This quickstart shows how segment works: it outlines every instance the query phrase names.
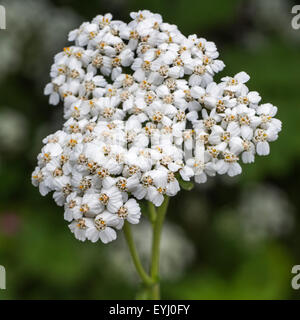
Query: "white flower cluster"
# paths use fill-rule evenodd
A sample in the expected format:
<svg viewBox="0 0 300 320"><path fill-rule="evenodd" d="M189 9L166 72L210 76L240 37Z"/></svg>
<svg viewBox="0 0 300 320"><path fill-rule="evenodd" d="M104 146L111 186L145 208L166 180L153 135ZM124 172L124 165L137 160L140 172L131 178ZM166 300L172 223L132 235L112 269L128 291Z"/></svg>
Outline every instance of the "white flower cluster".
<svg viewBox="0 0 300 320"><path fill-rule="evenodd" d="M50 73L52 80L45 88L45 94L50 96L50 104L58 104L61 99L64 104L64 116L66 120L63 130L44 138L45 145L38 157L38 164L32 176L33 184L38 186L43 195L53 190L56 203L65 207L65 220L71 221L70 228L77 239L96 241L100 238L105 243L116 239L115 229L121 229L126 218L130 223L139 223L141 212L137 200L145 199L157 206L161 205L165 196L175 196L180 189L181 180L189 181L192 177L198 183L206 182L207 175L226 174L233 176L242 172L238 163L239 157L245 162L253 162L255 153L262 155L269 154L269 142L275 140L281 128L281 122L273 117L278 109L270 104L257 105L261 99L257 92L250 92L244 83L250 78L243 71L234 77L225 77L219 85L212 81L214 74L222 70L225 64L218 59L218 53L214 43L192 35L185 38L175 26L163 22L161 16L145 10L131 14L132 20L129 24L113 20L111 15L98 16L90 23L83 23L80 28L70 32L69 40L76 43L56 55Z"/></svg>

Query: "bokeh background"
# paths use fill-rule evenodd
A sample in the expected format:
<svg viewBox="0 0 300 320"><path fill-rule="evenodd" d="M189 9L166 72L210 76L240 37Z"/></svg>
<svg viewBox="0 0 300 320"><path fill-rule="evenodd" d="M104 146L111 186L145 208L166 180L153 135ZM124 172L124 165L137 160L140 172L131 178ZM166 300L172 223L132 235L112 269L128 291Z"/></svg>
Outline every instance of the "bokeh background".
<svg viewBox="0 0 300 320"><path fill-rule="evenodd" d="M244 70L251 75L250 89L259 91L265 102L271 102L279 107L278 117L284 124L278 141L271 144L271 156L258 158L254 164L243 166L243 174L236 178L217 177L189 192L183 191L171 201L162 242L162 297L168 299L299 299L300 292L291 288L291 266L300 263L300 202L299 191L300 167L300 105L299 93L300 30L293 30L291 8L298 1L278 0L210 0L151 0L5 0L0 2L7 9L7 30L0 30L0 264L7 268L7 290L0 290L0 299L134 299L139 283L122 236L110 245L80 243L72 237L63 218L63 209L56 206L50 195L43 198L31 184L30 179L43 137L61 127L62 107L51 107L43 93L54 54L67 45L67 33L82 22L109 11L117 18L128 22L128 12L140 9L148 9L162 14L165 21L177 24L186 35L195 33L215 42L227 67L217 78ZM133 228L145 264L151 240L147 222Z"/></svg>

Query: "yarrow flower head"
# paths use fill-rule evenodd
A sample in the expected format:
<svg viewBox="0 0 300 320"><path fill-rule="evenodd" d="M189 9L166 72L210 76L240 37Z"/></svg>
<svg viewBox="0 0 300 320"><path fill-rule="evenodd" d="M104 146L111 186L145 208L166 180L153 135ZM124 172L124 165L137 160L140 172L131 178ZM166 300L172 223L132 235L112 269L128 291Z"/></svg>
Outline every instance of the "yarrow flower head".
<svg viewBox="0 0 300 320"><path fill-rule="evenodd" d="M176 196L184 182L194 179L195 183L205 183L209 175L224 174L234 176L243 172L239 162L253 163L256 155L268 155L270 150L269 143L277 139L282 123L274 118L278 108L269 103L260 104L261 96L255 91L249 91L246 84L250 77L243 71L232 77L224 77L218 84L213 81L214 75L224 69L224 63L218 59L219 54L214 43L194 35L184 36L176 26L163 22L161 15L145 10L130 14L132 19L129 23L113 20L111 14L99 15L69 33L69 39L73 44L56 55L50 72L51 82L45 86L45 94L49 96L49 103L55 105L63 101L65 122L62 129L43 139L44 145L38 157L38 164L32 175L33 185L38 186L42 196L53 190L54 201L60 206L64 206L64 219L70 222L69 228L79 240L101 241L107 243L116 239L116 231L122 228L125 220L133 224L138 224L141 214L139 200L146 199L158 207L162 204L165 196Z"/></svg>

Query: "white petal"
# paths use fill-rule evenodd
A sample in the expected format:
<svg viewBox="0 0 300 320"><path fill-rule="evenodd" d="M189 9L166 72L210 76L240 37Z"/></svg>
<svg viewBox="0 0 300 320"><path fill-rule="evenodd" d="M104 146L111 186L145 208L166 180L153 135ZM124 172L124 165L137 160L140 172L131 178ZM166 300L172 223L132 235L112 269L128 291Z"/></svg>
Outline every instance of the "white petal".
<svg viewBox="0 0 300 320"><path fill-rule="evenodd" d="M258 156L259 155L263 155L261 156L267 155L271 152L270 151L269 143L265 141L263 142L258 142L256 148Z"/></svg>

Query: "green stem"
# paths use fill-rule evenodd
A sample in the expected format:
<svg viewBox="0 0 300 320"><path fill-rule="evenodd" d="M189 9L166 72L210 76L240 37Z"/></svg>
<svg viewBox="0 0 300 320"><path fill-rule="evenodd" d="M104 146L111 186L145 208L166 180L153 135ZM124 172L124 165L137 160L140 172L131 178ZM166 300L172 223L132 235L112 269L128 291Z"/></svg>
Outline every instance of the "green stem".
<svg viewBox="0 0 300 320"><path fill-rule="evenodd" d="M152 287L152 298L153 300L160 299L160 294L159 271L160 251L160 247L161 233L164 220L167 211L169 200L170 199L166 196L164 201L162 205L157 209L156 219L153 228L152 251L152 257L150 271L151 278L155 281L154 285Z"/></svg>
<svg viewBox="0 0 300 320"><path fill-rule="evenodd" d="M153 279L146 273L143 267L139 258L138 253L135 246L131 230L130 224L126 221L125 221L123 229L132 258L138 274L145 285L149 287L153 285L154 283Z"/></svg>
<svg viewBox="0 0 300 320"><path fill-rule="evenodd" d="M152 225L154 225L157 215L156 209L152 202L148 201L148 208L150 223L151 221Z"/></svg>
<svg viewBox="0 0 300 320"><path fill-rule="evenodd" d="M143 267L139 258L138 253L135 246L132 234L130 225L126 220L123 228L125 236L132 258L137 271L146 288L145 289L146 295L152 299L152 300L156 300L160 299L160 291L159 272L160 250L161 233L164 220L166 214L169 201L169 199L166 195L164 201L162 204L157 210L152 203L148 202L148 209L149 217L153 227L152 251L151 258L150 272L150 276L146 273Z"/></svg>

